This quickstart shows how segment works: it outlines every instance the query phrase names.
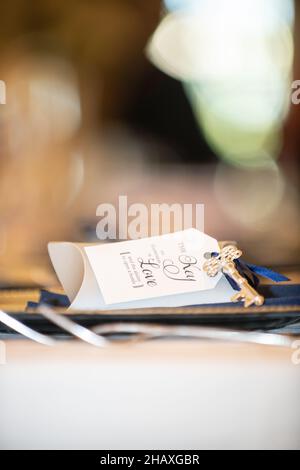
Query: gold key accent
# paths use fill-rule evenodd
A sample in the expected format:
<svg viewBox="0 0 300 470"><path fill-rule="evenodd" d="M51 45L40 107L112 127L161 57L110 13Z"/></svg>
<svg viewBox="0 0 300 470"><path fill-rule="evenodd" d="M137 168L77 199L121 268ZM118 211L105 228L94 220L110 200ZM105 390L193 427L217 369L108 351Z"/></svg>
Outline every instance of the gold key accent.
<svg viewBox="0 0 300 470"><path fill-rule="evenodd" d="M222 248L218 256L213 257L204 263L203 269L209 277L215 277L220 272L222 272L230 277L237 284L240 289L232 298L232 302L243 301L246 308L254 304L257 306L263 305L264 301L264 297L260 295L238 271L235 265L234 261L242 256L242 251L233 245L227 245Z"/></svg>

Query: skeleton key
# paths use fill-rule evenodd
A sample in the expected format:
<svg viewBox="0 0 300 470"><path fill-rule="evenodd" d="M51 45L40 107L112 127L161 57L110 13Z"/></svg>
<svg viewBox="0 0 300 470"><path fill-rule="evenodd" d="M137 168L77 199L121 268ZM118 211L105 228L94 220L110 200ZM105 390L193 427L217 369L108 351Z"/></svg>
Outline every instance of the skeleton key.
<svg viewBox="0 0 300 470"><path fill-rule="evenodd" d="M233 245L228 245L222 248L218 256L210 258L203 266L203 269L209 277L214 277L221 271L235 281L235 282L241 290L232 297L232 302L237 302L241 300L244 302L244 306L248 307L254 304L257 306L263 305L264 301L264 297L260 295L238 271L235 265L234 261L242 256L242 251Z"/></svg>

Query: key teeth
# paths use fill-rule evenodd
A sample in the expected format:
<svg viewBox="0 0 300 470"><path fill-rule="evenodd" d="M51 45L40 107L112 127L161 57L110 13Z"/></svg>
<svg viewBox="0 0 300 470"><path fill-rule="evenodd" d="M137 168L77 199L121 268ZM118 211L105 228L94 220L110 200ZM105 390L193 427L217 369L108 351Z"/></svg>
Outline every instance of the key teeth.
<svg viewBox="0 0 300 470"><path fill-rule="evenodd" d="M231 301L234 303L238 302L243 300L243 297L239 291L238 293L236 293L233 297L232 295Z"/></svg>
<svg viewBox="0 0 300 470"><path fill-rule="evenodd" d="M231 302L237 303L235 302L243 301L244 303L244 307L247 308L254 304L258 307L261 307L264 303L265 300L263 296L261 295L253 299L247 299L240 293L242 292L238 292L231 298Z"/></svg>
<svg viewBox="0 0 300 470"><path fill-rule="evenodd" d="M253 298L252 300L250 299L246 300L245 299L244 306L246 308L247 308L251 306L255 303L255 301Z"/></svg>
<svg viewBox="0 0 300 470"><path fill-rule="evenodd" d="M231 299L231 301L234 303L241 301L245 302L244 303L244 307L247 308L253 305L254 304L257 306L261 306L264 304L264 300L265 300L263 296L258 296L255 298L251 299L247 299L243 296L241 292L237 292Z"/></svg>

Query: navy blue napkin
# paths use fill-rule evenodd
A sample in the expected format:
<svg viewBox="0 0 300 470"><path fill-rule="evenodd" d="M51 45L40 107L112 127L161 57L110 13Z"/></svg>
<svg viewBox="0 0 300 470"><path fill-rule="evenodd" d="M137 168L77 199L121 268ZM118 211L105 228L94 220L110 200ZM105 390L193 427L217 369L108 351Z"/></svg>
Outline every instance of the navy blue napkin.
<svg viewBox="0 0 300 470"><path fill-rule="evenodd" d="M300 285L289 284L281 285L260 285L258 289L259 293L265 297L265 305L276 306L284 306L288 305L293 306L300 306ZM33 302L29 302L27 306L27 310L32 310L37 308L41 304L46 304L53 307L60 308L68 308L70 304L68 297L65 295L55 293L45 290L41 290L39 302L37 303ZM240 307L243 303L240 302L236 303L232 303L201 305L196 306L212 306L216 305L225 307L230 305L232 307L236 306Z"/></svg>

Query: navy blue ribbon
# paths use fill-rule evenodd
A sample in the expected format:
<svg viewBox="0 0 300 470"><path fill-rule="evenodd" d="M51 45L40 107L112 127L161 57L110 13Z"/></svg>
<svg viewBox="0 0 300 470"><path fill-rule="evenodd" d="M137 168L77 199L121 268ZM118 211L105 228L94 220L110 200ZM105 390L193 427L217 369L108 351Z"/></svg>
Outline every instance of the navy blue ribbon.
<svg viewBox="0 0 300 470"><path fill-rule="evenodd" d="M287 277L277 272L265 267L247 263L247 267L255 274L275 282L283 282L291 280Z"/></svg>
<svg viewBox="0 0 300 470"><path fill-rule="evenodd" d="M240 259L234 261L237 269L239 273L247 279L250 285L252 285L255 289L259 284L259 276L266 278L277 283L280 282L289 281L289 278L281 274L270 269L265 267L247 263ZM236 290L240 290L238 286L233 279L232 279L227 274L226 277L231 286Z"/></svg>
<svg viewBox="0 0 300 470"><path fill-rule="evenodd" d="M244 262L241 258L234 261L237 271L248 280L249 284L255 288L259 285L259 276L260 276L273 281L277 283L280 282L289 281L290 279L283 275L268 268L261 266ZM234 280L226 274L224 275L234 290L240 290L240 289ZM217 257L220 253L212 253L212 257Z"/></svg>

